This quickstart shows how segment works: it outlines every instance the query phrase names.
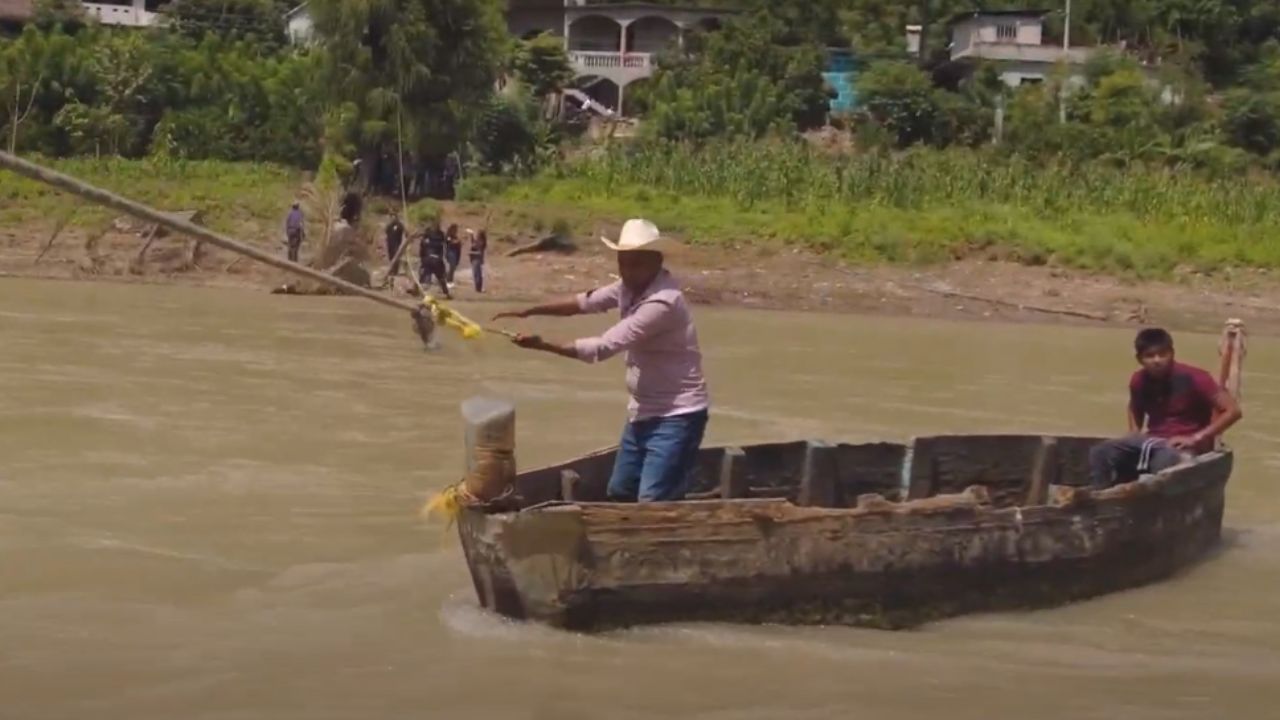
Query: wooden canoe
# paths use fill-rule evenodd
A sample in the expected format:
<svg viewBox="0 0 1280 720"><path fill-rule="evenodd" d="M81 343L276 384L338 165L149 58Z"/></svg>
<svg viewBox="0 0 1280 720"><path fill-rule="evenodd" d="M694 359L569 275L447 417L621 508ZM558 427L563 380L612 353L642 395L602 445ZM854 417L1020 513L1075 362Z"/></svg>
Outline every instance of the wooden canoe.
<svg viewBox="0 0 1280 720"><path fill-rule="evenodd" d="M1183 465L1101 491L1088 488L1087 452L1100 438L1003 435L925 436L908 443L836 444L812 441L701 450L690 500L640 505L604 502L604 488L614 460L612 449L517 476L511 493L497 501L463 507L457 526L480 604L503 615L575 630L597 630L645 623L696 620L806 624L823 623L902 628L962 613L1049 606L1158 580L1193 562L1219 539L1232 454L1222 449Z"/></svg>

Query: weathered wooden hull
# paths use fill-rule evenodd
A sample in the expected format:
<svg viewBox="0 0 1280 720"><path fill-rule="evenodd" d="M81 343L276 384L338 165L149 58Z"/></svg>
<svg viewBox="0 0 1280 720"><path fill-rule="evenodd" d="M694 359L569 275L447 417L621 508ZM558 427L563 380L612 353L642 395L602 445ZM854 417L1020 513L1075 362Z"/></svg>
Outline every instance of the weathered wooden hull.
<svg viewBox="0 0 1280 720"><path fill-rule="evenodd" d="M738 499L695 500L644 505L555 500L546 477L526 473L523 491L543 503L507 513L492 507L466 508L459 520L460 537L481 604L504 615L584 630L681 620L846 624L897 628L967 612L1048 606L1163 579L1199 556L1220 537L1225 487L1232 465L1231 453L1214 453L1169 471L1101 491L1084 488L1083 459L1094 439L1024 436L920 438L912 446L872 445L857 446L801 445L795 462L769 464L751 480L757 483L795 468L795 497L748 497L768 491L739 482ZM599 473L608 458L602 454L544 471L566 483ZM724 449L704 451L711 467L719 454L721 495L732 485ZM903 502L885 500L889 484L896 484ZM813 480L825 458L826 484Z"/></svg>

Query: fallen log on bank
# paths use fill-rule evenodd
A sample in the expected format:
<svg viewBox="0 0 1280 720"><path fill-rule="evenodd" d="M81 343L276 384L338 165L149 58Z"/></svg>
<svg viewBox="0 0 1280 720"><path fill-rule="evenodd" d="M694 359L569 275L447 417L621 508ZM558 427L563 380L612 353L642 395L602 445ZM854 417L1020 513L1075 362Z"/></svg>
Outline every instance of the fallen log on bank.
<svg viewBox="0 0 1280 720"><path fill-rule="evenodd" d="M365 288L372 288L371 273L360 262L353 258L345 258L325 270L328 274L352 284ZM275 294L307 295L316 296L342 294L343 290L325 284L321 284L307 280L303 280L296 283L288 283L274 290Z"/></svg>
<svg viewBox="0 0 1280 720"><path fill-rule="evenodd" d="M514 257L525 254L540 252L557 252L568 253L577 251L577 246L560 235L551 235L538 240L515 248L506 253L507 257Z"/></svg>
<svg viewBox="0 0 1280 720"><path fill-rule="evenodd" d="M1095 313L1063 308L1053 308L1031 304L1010 301L922 285L912 285L919 289L946 297L985 303L998 306L1046 314L1054 314L1104 322L1108 320L1107 316Z"/></svg>

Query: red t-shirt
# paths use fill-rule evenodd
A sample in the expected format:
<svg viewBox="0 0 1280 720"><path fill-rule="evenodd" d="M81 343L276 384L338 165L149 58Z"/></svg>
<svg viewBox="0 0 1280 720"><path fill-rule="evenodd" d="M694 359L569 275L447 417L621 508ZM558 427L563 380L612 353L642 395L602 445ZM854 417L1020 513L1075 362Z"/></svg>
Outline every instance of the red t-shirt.
<svg viewBox="0 0 1280 720"><path fill-rule="evenodd" d="M1168 438L1193 435L1211 424L1215 404L1214 399L1220 391L1219 385L1209 373L1199 368L1175 362L1168 379L1154 379L1141 370L1134 373L1130 381L1130 407L1140 426L1145 421L1147 432L1157 437ZM1212 448L1213 438L1206 438L1201 451Z"/></svg>

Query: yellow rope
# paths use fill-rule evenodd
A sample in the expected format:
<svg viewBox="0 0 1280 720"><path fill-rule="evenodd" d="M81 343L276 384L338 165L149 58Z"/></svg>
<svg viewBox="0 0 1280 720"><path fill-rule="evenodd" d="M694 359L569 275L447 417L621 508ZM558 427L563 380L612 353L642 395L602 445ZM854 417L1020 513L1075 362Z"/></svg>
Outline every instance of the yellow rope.
<svg viewBox="0 0 1280 720"><path fill-rule="evenodd" d="M477 502L477 498L467 491L464 479L432 495L424 505L420 513L423 518L442 516L447 520L449 528L455 523L464 505ZM478 324L438 300L429 294L423 294L422 304L431 314L436 324L450 327L456 330L466 339L474 339L482 336L485 330Z"/></svg>
<svg viewBox="0 0 1280 720"><path fill-rule="evenodd" d="M458 331L464 339L474 339L480 337L484 332L481 326L441 302L427 293L423 295L422 303L431 313L437 325L445 325Z"/></svg>
<svg viewBox="0 0 1280 720"><path fill-rule="evenodd" d="M473 500L460 481L431 496L422 508L420 515L425 519L429 519L433 516L443 516L447 521L447 527L452 527L461 512L463 505Z"/></svg>

